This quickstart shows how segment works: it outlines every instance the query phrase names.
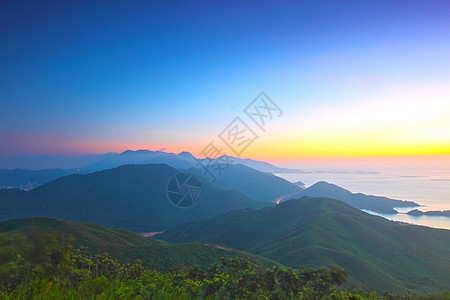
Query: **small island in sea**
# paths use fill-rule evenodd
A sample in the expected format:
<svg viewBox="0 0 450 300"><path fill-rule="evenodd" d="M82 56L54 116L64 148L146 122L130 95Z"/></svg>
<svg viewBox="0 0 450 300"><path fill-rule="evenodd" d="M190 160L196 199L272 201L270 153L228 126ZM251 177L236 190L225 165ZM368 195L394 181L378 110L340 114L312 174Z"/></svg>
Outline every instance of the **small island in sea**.
<svg viewBox="0 0 450 300"><path fill-rule="evenodd" d="M441 216L450 217L450 210L440 211L430 211L424 212L417 209L415 209L410 211L406 214L413 216L424 216L422 215L431 216Z"/></svg>

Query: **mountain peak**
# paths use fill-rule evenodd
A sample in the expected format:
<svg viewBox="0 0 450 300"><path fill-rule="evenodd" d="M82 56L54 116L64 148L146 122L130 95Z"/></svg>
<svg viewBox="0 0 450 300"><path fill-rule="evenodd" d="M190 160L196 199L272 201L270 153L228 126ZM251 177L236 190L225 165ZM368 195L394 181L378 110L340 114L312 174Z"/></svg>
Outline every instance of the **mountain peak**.
<svg viewBox="0 0 450 300"><path fill-rule="evenodd" d="M155 151L151 151L146 149L141 149L139 150L127 150L121 153L120 154L120 155L135 154L140 154L153 152Z"/></svg>
<svg viewBox="0 0 450 300"><path fill-rule="evenodd" d="M318 181L307 189L309 191L333 192L346 193L351 194L351 192L343 188L331 183L329 183L325 181Z"/></svg>
<svg viewBox="0 0 450 300"><path fill-rule="evenodd" d="M196 160L195 156L193 156L190 152L184 151L177 154L177 155L183 158L190 160Z"/></svg>

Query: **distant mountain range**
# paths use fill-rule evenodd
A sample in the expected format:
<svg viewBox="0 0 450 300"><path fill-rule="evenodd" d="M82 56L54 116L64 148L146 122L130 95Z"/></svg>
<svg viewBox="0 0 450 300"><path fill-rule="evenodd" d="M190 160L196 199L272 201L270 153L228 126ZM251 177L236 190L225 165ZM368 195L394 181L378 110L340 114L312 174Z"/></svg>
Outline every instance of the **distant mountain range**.
<svg viewBox="0 0 450 300"><path fill-rule="evenodd" d="M97 162L89 164L83 167L83 169L92 170L101 170L108 169L127 164L165 163L175 168L181 168L185 169L193 167L198 167L198 162L203 162L206 164L209 159L198 159L189 152L182 152L177 154L160 151L141 150L135 151L128 150L117 155L111 155L102 159ZM240 164L254 169L263 172L277 173L294 172L298 170L277 167L269 163L250 159L244 159L236 157L223 155L217 158L217 160L222 162L226 161L232 164Z"/></svg>
<svg viewBox="0 0 450 300"><path fill-rule="evenodd" d="M114 229L91 223L76 223L50 218L26 218L0 222L0 235L6 235L14 241L22 236L26 238L32 238L52 234L61 242L70 242L75 248L86 247L88 253L95 255L108 253L112 257L123 263L133 263L138 259L142 261L143 266L149 269L160 271L169 271L176 268L189 268L197 266L204 268L211 264L217 264L221 262L221 257L235 257L248 258L264 268L269 268L275 265L279 265L277 262L248 253L222 247L197 243L179 244L174 245L158 240L146 238L136 233L122 229Z"/></svg>
<svg viewBox="0 0 450 300"><path fill-rule="evenodd" d="M179 154L168 153L161 151L138 150L136 151L127 150L119 154L115 154L104 158L96 162L84 166L83 169L95 171L109 169L129 164L138 164L161 163L165 163L175 168L189 168L195 166L195 158L187 152L183 152Z"/></svg>
<svg viewBox="0 0 450 300"><path fill-rule="evenodd" d="M229 211L249 207L263 207L271 204L256 201L236 190L226 190L206 181L202 182L203 190L201 201L194 207L187 209L180 209L168 201L166 188L170 179L180 172L173 168L162 164L149 164L147 165L128 165L84 175L76 174L60 178L27 192L20 190L0 190L0 220L15 218L42 216L54 217L72 221L80 221L93 222L107 226L125 228L140 232L164 230L168 228L184 222L208 218Z"/></svg>
<svg viewBox="0 0 450 300"><path fill-rule="evenodd" d="M226 213L208 220L184 224L155 237L170 242L189 242L212 243L246 251L272 259L291 267L305 266L314 267L335 263L349 270L351 277L350 284L377 290L402 291L409 290L418 292L445 291L450 285L450 278L448 274L450 267L450 231L411 225L403 225L375 216L367 214L340 201L324 198L306 197L287 201L275 207L262 209L247 209Z"/></svg>
<svg viewBox="0 0 450 300"><path fill-rule="evenodd" d="M84 174L118 167L123 165L134 164L166 164L177 169L202 168L198 163L202 162L206 163L207 159L196 159L190 152L182 152L178 154L170 153L159 151L139 150L135 151L128 150L118 154L110 153L97 157L96 161L78 168L66 169L59 168L35 170L26 169L0 170L0 188L11 188L30 189L46 183L66 175L75 174ZM228 156L228 160L232 165L241 164L262 172L281 173L290 171L289 169L279 168L268 163L249 159L244 159ZM226 156L222 156L218 160L223 161ZM95 157L90 157L91 161ZM297 170L290 170L294 172Z"/></svg>
<svg viewBox="0 0 450 300"><path fill-rule="evenodd" d="M166 164L174 168L179 169L202 168L201 164L206 165L210 159L198 159L188 152L182 152L177 154L160 151L140 150L134 151L128 150L121 153L108 153L104 155L90 156L82 157L77 159L73 158L72 160L79 161L91 161L91 163L75 168L68 168L64 169L60 168L34 170L28 169L20 169L4 170L0 169L0 189L5 188L16 188L28 190L56 179L63 176L71 174L84 174L118 167L123 165L134 164ZM221 162L227 161L230 165L243 165L261 172L271 173L275 174L280 173L308 173L312 172L297 169L281 168L266 162L223 155L216 159ZM56 157L58 161L71 160L71 158L61 157ZM344 171L324 171L324 173L341 173ZM36 160L32 157L23 157L22 160ZM353 171L356 173L369 173L371 172ZM47 157L38 157L44 160L51 158ZM66 165L72 165L68 162L61 164ZM317 173L321 171L313 171Z"/></svg>
<svg viewBox="0 0 450 300"><path fill-rule="evenodd" d="M381 213L396 214L395 207L418 207L419 204L409 201L395 200L384 197L365 195L360 193L356 194L332 184L324 182L319 182L305 190L297 184L293 184L268 172L259 171L251 167L257 167L264 170L277 168L267 163L244 159L237 159L229 156L230 161L234 159L234 163L222 166L224 170L216 179L215 186L224 190L234 189L257 201L269 202L281 197L280 199L288 199L301 196L326 197L337 199L361 209L367 209ZM198 177L202 177L204 181L212 181L205 174L202 167L197 165L196 157L187 152L176 154L154 151L140 150L142 151L126 151L117 155L108 155L99 162L90 165L83 169L72 169L68 170L60 169L38 170L0 170L0 187L17 188L28 190L66 175L75 173L80 174L90 173L87 168L105 168L109 166L121 165L125 163L134 163L145 162L149 164L158 164L163 163L175 168L196 174ZM250 167L239 163L247 163ZM289 194L290 197L282 197Z"/></svg>

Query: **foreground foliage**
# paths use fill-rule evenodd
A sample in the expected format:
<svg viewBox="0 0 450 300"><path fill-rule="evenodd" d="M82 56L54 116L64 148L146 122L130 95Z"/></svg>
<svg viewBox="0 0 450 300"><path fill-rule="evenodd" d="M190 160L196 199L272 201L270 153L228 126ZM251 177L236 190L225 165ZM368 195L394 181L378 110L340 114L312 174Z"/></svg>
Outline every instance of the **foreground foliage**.
<svg viewBox="0 0 450 300"><path fill-rule="evenodd" d="M231 299L376 299L378 295L357 290L342 290L337 287L345 282L348 272L337 266L331 266L327 268L294 270L279 267L263 270L250 261L239 258L223 258L221 265L212 265L205 269L197 268L175 270L164 273L144 269L139 260L132 264L124 264L106 255L88 255L86 249L73 249L68 243L62 247L52 236L39 236L34 238L13 239L6 237L0 237L0 299L76 299L80 298L111 299L206 299L226 298ZM410 294L394 295L383 295L384 299L450 299L448 294L422 296Z"/></svg>

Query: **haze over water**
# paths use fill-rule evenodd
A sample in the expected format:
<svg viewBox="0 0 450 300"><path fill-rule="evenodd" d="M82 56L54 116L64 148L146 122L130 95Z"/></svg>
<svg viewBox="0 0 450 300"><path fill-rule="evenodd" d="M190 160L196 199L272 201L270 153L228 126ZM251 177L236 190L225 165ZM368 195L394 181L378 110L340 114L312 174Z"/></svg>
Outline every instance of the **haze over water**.
<svg viewBox="0 0 450 300"><path fill-rule="evenodd" d="M450 170L422 169L402 169L393 169L389 170L377 170L377 174L331 173L312 173L276 174L292 182L301 181L308 187L319 181L325 181L332 183L349 190L354 193L362 193L370 195L384 196L395 199L414 201L422 206L417 208L423 211L450 210ZM385 214L376 214L392 220L439 228L450 229L450 218L446 217L428 216L411 216L404 214L391 215ZM401 213L405 213L416 208L395 208Z"/></svg>

